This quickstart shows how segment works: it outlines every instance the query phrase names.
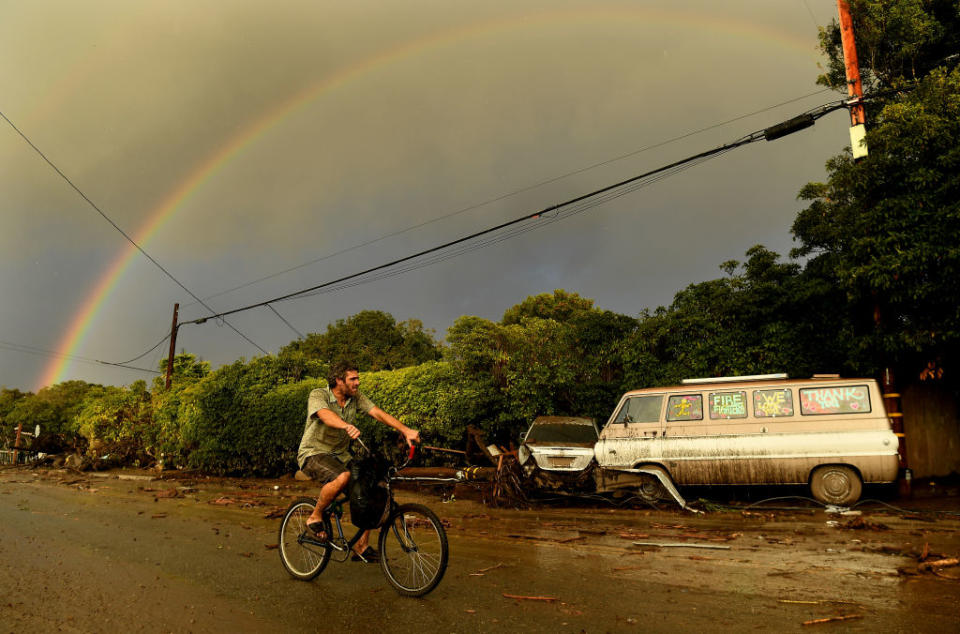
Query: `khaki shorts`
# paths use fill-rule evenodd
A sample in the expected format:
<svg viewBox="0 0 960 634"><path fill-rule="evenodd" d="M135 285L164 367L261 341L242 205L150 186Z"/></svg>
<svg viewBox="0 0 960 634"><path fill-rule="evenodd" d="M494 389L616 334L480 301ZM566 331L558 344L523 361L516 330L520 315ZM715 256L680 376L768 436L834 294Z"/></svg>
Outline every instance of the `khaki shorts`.
<svg viewBox="0 0 960 634"><path fill-rule="evenodd" d="M318 454L307 457L301 470L313 480L322 485L334 480L345 472L349 472L349 468L338 458L334 455L330 454Z"/></svg>

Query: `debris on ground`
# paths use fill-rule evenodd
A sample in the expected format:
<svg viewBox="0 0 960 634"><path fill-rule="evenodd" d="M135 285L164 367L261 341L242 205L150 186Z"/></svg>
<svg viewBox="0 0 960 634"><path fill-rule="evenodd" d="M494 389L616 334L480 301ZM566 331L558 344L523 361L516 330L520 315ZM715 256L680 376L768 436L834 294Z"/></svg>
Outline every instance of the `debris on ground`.
<svg viewBox="0 0 960 634"><path fill-rule="evenodd" d="M730 550L730 546L711 544L681 543L640 542L633 542L633 545L638 546L650 547L673 548L694 548L707 549Z"/></svg>
<svg viewBox="0 0 960 634"><path fill-rule="evenodd" d="M553 602L560 600L556 597L542 596L533 596L517 595L505 593L502 593L502 596L506 598L518 600L524 600L546 602Z"/></svg>
<svg viewBox="0 0 960 634"><path fill-rule="evenodd" d="M839 621L859 619L863 618L863 615L857 614L850 615L843 615L831 617L815 619L802 622L803 626L815 625Z"/></svg>
<svg viewBox="0 0 960 634"><path fill-rule="evenodd" d="M868 521L868 520L861 516L857 516L845 523L837 525L838 528L848 530L862 530L883 531L890 530L888 526L881 523Z"/></svg>
<svg viewBox="0 0 960 634"><path fill-rule="evenodd" d="M948 558L923 562L918 565L918 571L932 571L936 568L939 569L956 566L960 565L960 559L956 558Z"/></svg>

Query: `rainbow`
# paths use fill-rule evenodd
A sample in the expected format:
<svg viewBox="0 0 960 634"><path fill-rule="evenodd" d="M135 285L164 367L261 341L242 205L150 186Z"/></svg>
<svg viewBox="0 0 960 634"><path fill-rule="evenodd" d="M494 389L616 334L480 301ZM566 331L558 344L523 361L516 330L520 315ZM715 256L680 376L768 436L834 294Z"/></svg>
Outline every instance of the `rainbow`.
<svg viewBox="0 0 960 634"><path fill-rule="evenodd" d="M588 20L621 22L631 20L679 29L693 29L742 37L764 46L793 49L817 59L814 41L796 37L766 26L709 15L641 8L596 8L570 10L551 10L472 24L431 34L382 51L348 66L308 86L264 113L207 156L147 214L147 220L130 236L144 248L150 240L200 188L228 166L232 160L289 116L320 97L366 74L424 51L495 32L557 24L581 24ZM133 244L127 244L112 262L82 303L56 347L57 356L42 370L37 389L62 381L71 365L71 358L82 344L101 307L138 253Z"/></svg>

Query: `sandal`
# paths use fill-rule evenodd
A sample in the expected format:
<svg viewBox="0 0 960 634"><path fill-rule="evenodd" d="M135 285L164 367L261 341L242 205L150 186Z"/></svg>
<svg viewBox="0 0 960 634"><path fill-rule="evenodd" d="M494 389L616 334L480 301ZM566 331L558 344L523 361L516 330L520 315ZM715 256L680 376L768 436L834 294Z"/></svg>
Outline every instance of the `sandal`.
<svg viewBox="0 0 960 634"><path fill-rule="evenodd" d="M354 553L351 558L351 561L362 561L365 563L375 563L379 562L379 553L373 548L368 546L362 553Z"/></svg>
<svg viewBox="0 0 960 634"><path fill-rule="evenodd" d="M311 522L306 525L307 529L311 531L318 540L322 542L326 542L328 540L328 536L324 528L324 524L321 520L316 522Z"/></svg>

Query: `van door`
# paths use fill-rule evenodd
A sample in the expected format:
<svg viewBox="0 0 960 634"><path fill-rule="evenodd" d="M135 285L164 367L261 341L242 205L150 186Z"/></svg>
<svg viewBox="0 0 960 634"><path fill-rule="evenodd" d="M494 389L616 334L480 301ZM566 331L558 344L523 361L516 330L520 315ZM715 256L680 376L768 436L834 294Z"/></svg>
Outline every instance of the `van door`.
<svg viewBox="0 0 960 634"><path fill-rule="evenodd" d="M596 456L598 464L602 467L621 468L631 468L640 463L653 462L659 463L661 454L660 450L663 427L661 422L664 397L663 393L626 396L601 433L601 437L596 447Z"/></svg>

